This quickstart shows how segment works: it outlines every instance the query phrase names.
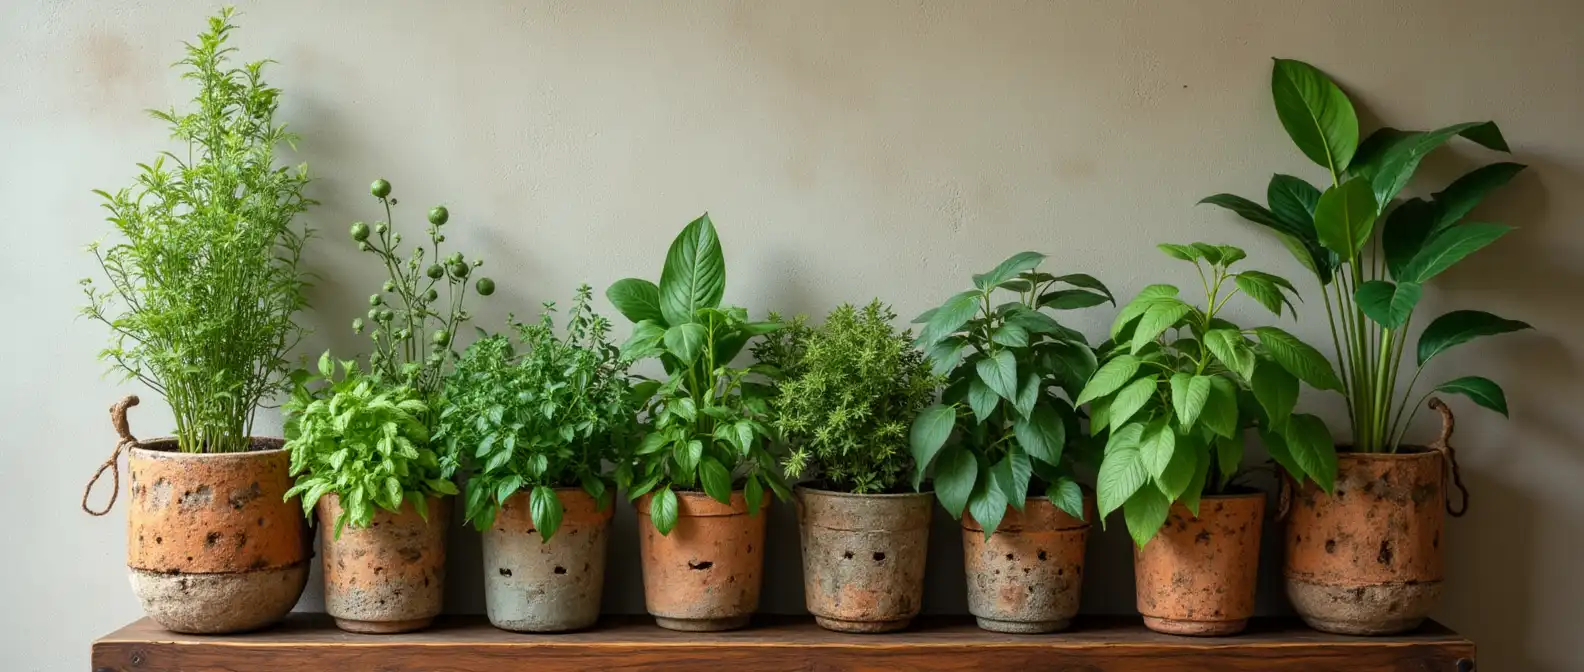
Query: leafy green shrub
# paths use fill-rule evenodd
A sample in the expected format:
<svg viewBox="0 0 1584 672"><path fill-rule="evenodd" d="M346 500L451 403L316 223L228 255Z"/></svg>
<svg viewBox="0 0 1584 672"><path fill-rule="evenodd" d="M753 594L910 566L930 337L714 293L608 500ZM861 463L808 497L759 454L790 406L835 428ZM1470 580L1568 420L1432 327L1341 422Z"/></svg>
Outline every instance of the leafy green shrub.
<svg viewBox="0 0 1584 672"><path fill-rule="evenodd" d="M1333 183L1323 191L1299 178L1276 174L1268 185L1268 207L1228 193L1203 199L1271 229L1318 281L1330 324L1335 354L1343 372L1336 389L1347 399L1354 451L1396 453L1424 398L1437 391L1465 395L1478 405L1507 415L1504 391L1487 377L1467 376L1442 383L1414 401L1414 389L1427 361L1448 349L1478 337L1529 329L1531 325L1480 311L1458 309L1436 318L1422 331L1417 344L1416 368L1408 385L1399 391L1399 375L1414 315L1426 282L1513 230L1506 225L1465 221L1465 217L1488 195L1526 167L1515 163L1493 163L1470 171L1428 198L1397 199L1426 156L1458 136L1495 151L1510 151L1495 122L1468 122L1424 132L1381 127L1360 143L1358 118L1347 95L1320 70L1299 61L1276 59L1272 74L1272 91L1278 118L1300 151L1328 171Z"/></svg>
<svg viewBox="0 0 1584 672"><path fill-rule="evenodd" d="M789 495L768 445L773 433L764 423L772 390L757 379L762 369L731 367L731 362L753 338L780 328L776 322L750 322L745 308L719 306L725 284L725 261L715 230L707 214L687 225L669 248L659 284L636 278L623 279L607 289L607 296L620 312L635 323L632 335L622 347L623 355L634 361L659 358L669 376L665 381L646 381L634 387L646 415L645 434L631 456L617 467L616 480L632 500L654 492L650 518L658 531L667 535L678 519L675 489L698 489L726 504L737 484L741 482L750 512L756 516L767 485L785 500Z"/></svg>
<svg viewBox="0 0 1584 672"><path fill-rule="evenodd" d="M1229 300L1241 292L1279 316L1298 294L1286 279L1258 271L1231 272L1229 268L1246 256L1242 249L1198 243L1159 246L1167 255L1195 264L1207 296L1203 308L1183 301L1174 285L1152 285L1142 290L1114 319L1110 340L1101 347L1103 362L1075 401L1090 404L1090 433L1109 432L1096 484L1101 519L1120 506L1131 536L1141 548L1162 526L1173 502L1180 501L1196 515L1202 493L1224 493L1242 463L1245 430L1257 427L1272 457L1296 479L1310 478L1329 491L1338 469L1329 431L1319 417L1294 412L1301 380L1321 390L1339 385L1330 365L1318 351L1277 327L1242 328L1217 316Z"/></svg>
<svg viewBox="0 0 1584 672"><path fill-rule="evenodd" d="M1071 402L1097 365L1095 354L1082 334L1062 325L1043 311L1090 307L1114 300L1101 281L1084 274L1054 276L1036 270L1046 255L1026 251L1010 257L988 273L973 275L974 288L960 293L913 320L924 325L918 340L938 374L949 374L941 402L920 412L909 433L915 464L914 487L932 464L937 498L955 518L966 508L982 526L987 537L999 526L1008 505L1021 510L1030 491L1040 485L1056 506L1076 518L1084 518L1082 491L1071 475L1075 463L1096 461L1082 435L1075 406ZM999 302L993 297L1008 291L1016 300ZM1072 287L1052 290L1058 284Z"/></svg>
<svg viewBox="0 0 1584 672"><path fill-rule="evenodd" d="M893 492L912 470L912 458L907 446L909 427L919 411L931 402L939 379L932 374L923 354L912 346L912 332L897 333L890 324L897 316L877 299L861 310L847 303L830 312L822 326L811 329L801 317L766 338L752 350L759 361L778 369L782 378L771 407L776 427L793 450L783 463L787 475L793 479L804 475L812 464L827 487L863 494Z"/></svg>
<svg viewBox="0 0 1584 672"><path fill-rule="evenodd" d="M184 452L229 452L249 450L256 408L287 388L288 354L304 332L292 319L304 305L305 274L298 268L308 230L293 223L313 202L301 193L308 182L306 165L293 170L276 167L275 148L296 138L273 120L281 93L262 79L266 60L231 67L232 9L210 19L208 30L187 46L183 77L200 85L193 112L152 111L187 147L180 155L165 151L151 164L143 164L135 185L114 194L98 191L124 243L90 246L108 280L109 289L98 289L89 278L82 281L88 302L82 314L110 326L113 341L100 358L164 396L173 412L179 449Z"/></svg>
<svg viewBox="0 0 1584 672"><path fill-rule="evenodd" d="M629 363L608 340L610 323L590 309L590 287L580 286L567 316L566 335L558 338L554 329L554 303L546 303L538 324L512 323L518 348L507 335L499 334L475 341L466 351L445 386L445 400L435 441L444 443L446 452L471 465L466 498L466 516L480 531L489 528L506 499L521 489L530 489L529 510L538 531L546 541L557 531L564 511L553 488L580 486L604 506L615 484L604 462L617 463L634 427L637 410L627 372Z"/></svg>

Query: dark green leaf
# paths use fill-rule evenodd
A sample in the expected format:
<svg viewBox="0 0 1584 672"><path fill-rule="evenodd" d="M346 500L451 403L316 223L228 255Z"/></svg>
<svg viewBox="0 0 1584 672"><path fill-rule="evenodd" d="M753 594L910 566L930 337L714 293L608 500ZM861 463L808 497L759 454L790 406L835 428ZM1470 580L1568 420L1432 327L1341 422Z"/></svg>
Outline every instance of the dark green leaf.
<svg viewBox="0 0 1584 672"><path fill-rule="evenodd" d="M1003 490L1007 502L1020 511L1023 510L1032 474L1032 463L1023 451L1014 446L1008 450L1006 455L992 468L997 485Z"/></svg>
<svg viewBox="0 0 1584 672"><path fill-rule="evenodd" d="M1099 516L1103 519L1126 501L1148 481L1149 476L1138 449L1131 447L1120 447L1113 450L1108 450L1101 464L1096 481L1099 509Z"/></svg>
<svg viewBox="0 0 1584 672"><path fill-rule="evenodd" d="M1237 473L1241 466L1244 452L1244 436L1242 431L1232 433L1233 437L1216 437L1214 443L1217 463L1217 467L1221 475L1221 482L1218 487L1224 488L1227 482Z"/></svg>
<svg viewBox="0 0 1584 672"><path fill-rule="evenodd" d="M1131 537L1140 549L1157 533L1166 520L1170 507L1170 502L1156 487L1139 488L1126 502L1123 507L1125 522Z"/></svg>
<svg viewBox="0 0 1584 672"><path fill-rule="evenodd" d="M1217 194L1203 199L1198 203L1215 205L1231 211L1248 221L1268 227L1279 233L1303 240L1315 238L1313 231L1302 228L1277 216L1263 206L1242 197L1231 194Z"/></svg>
<svg viewBox="0 0 1584 672"><path fill-rule="evenodd" d="M1475 208L1491 191L1504 185L1525 168L1522 164L1504 162L1487 165L1473 170L1460 177L1441 191L1434 194L1435 216L1432 232L1437 232L1454 225Z"/></svg>
<svg viewBox="0 0 1584 672"><path fill-rule="evenodd" d="M678 517L678 503L675 493L667 486L660 489L653 497L650 504L651 508L651 521L657 530L663 535L668 535L675 525Z"/></svg>
<svg viewBox="0 0 1584 672"><path fill-rule="evenodd" d="M1324 73L1310 65L1296 60L1276 59L1272 72L1272 93L1279 119L1299 150L1317 164L1328 169L1334 175L1340 175L1348 166L1358 145L1359 134L1357 117L1350 100Z"/></svg>
<svg viewBox="0 0 1584 672"><path fill-rule="evenodd" d="M1014 407L1020 416L1028 417L1033 411L1041 390L1041 378L1033 373L1026 373L1018 392L1017 397L1014 401Z"/></svg>
<svg viewBox="0 0 1584 672"><path fill-rule="evenodd" d="M1000 397L983 382L976 378L969 382L968 397L969 405L975 416L976 421L982 423L989 419L1000 401Z"/></svg>
<svg viewBox="0 0 1584 672"><path fill-rule="evenodd" d="M1029 332L1019 325L1007 322L996 328L991 336L991 340L995 343L1013 348L1026 347L1029 343Z"/></svg>
<svg viewBox="0 0 1584 672"><path fill-rule="evenodd" d="M1330 363L1320 352L1291 334L1275 327L1258 327L1254 330L1261 344L1276 362L1303 381L1320 390L1342 390L1342 385Z"/></svg>
<svg viewBox="0 0 1584 672"><path fill-rule="evenodd" d="M956 419L956 412L953 406L936 404L920 412L913 422L910 432L910 446L916 469L915 483L935 458L950 435Z"/></svg>
<svg viewBox="0 0 1584 672"><path fill-rule="evenodd" d="M1414 256L1403 270L1402 279L1420 283L1427 281L1474 252L1488 245L1512 230L1509 226L1485 223L1467 223L1444 230L1432 237Z"/></svg>
<svg viewBox="0 0 1584 672"><path fill-rule="evenodd" d="M535 525L543 541L548 541L558 529L562 521L563 513L563 507L554 490L543 485L534 487L531 494L530 513Z"/></svg>
<svg viewBox="0 0 1584 672"><path fill-rule="evenodd" d="M744 493L749 515L754 516L758 515L760 509L763 504L765 494L764 487L761 483L757 475L750 474L747 479L744 488Z"/></svg>
<svg viewBox="0 0 1584 672"><path fill-rule="evenodd" d="M1236 387L1230 380L1220 376L1215 376L1210 378L1211 390L1204 407L1200 414L1199 424L1217 435L1225 437L1235 434L1239 429L1239 417L1238 413Z"/></svg>
<svg viewBox="0 0 1584 672"><path fill-rule="evenodd" d="M1404 270L1433 232L1434 205L1421 199L1413 198L1402 203L1392 210L1385 220L1381 235L1381 243L1388 270L1393 278L1402 279Z"/></svg>
<svg viewBox="0 0 1584 672"><path fill-rule="evenodd" d="M1015 358L1012 352L1007 350L1001 350L994 355L978 361L976 365L976 371L980 379L1001 397L1010 401L1015 401L1017 394L1017 367Z"/></svg>
<svg viewBox="0 0 1584 672"><path fill-rule="evenodd" d="M1018 443L1030 458L1052 465L1059 465L1066 437L1064 424L1056 412L1044 403L1034 407L1030 417L1017 419L1014 423L1014 433Z"/></svg>
<svg viewBox="0 0 1584 672"><path fill-rule="evenodd" d="M1046 495L1056 507L1076 519L1081 520L1086 520L1086 513L1084 505L1082 489L1077 482L1067 477L1060 477L1047 488Z"/></svg>
<svg viewBox="0 0 1584 672"><path fill-rule="evenodd" d="M1491 122L1471 122L1453 125L1427 132L1411 134L1386 148L1379 161L1372 166L1369 174L1377 202L1384 206L1399 194L1411 178L1425 156L1442 146L1453 137L1461 135L1493 149L1506 150L1506 144L1495 124Z"/></svg>
<svg viewBox="0 0 1584 672"><path fill-rule="evenodd" d="M1468 376L1445 382L1435 388L1436 391L1464 395L1479 405L1507 416L1508 410L1504 394L1500 386L1488 379L1476 376Z"/></svg>
<svg viewBox="0 0 1584 672"><path fill-rule="evenodd" d="M1479 337L1531 329L1531 325L1521 321L1502 318L1487 312L1471 310L1461 310L1447 313L1434 320L1420 335L1417 351L1417 363L1422 366L1435 356L1455 346Z"/></svg>
<svg viewBox="0 0 1584 672"><path fill-rule="evenodd" d="M1080 289L1066 289L1047 292L1039 297L1038 303L1039 307L1046 307L1059 310L1086 308L1103 304L1111 300L1109 297L1096 292Z"/></svg>
<svg viewBox="0 0 1584 672"><path fill-rule="evenodd" d="M1250 384L1255 397L1264 411L1271 427L1279 428L1284 426L1296 405L1299 393L1299 381L1284 368L1270 360L1260 360L1256 366Z"/></svg>
<svg viewBox="0 0 1584 672"><path fill-rule="evenodd" d="M955 518L959 518L978 479L979 465L973 454L955 445L948 447L941 451L934 470L934 484L938 499L946 510Z"/></svg>
<svg viewBox="0 0 1584 672"><path fill-rule="evenodd" d="M1300 240L1317 240L1314 230L1314 212L1321 193L1318 189L1300 178L1281 174L1272 176L1267 189L1267 199L1270 214L1284 225L1283 230L1291 235L1296 231Z"/></svg>
<svg viewBox="0 0 1584 672"><path fill-rule="evenodd" d="M730 471L718 461L712 457L703 457L699 463L699 471L704 492L712 498L723 503L730 503L732 491L732 479Z"/></svg>
<svg viewBox="0 0 1584 672"><path fill-rule="evenodd" d="M941 340L930 347L926 355L931 364L932 373L938 376L944 376L961 363L969 347L966 339L959 336L953 336Z"/></svg>
<svg viewBox="0 0 1584 672"><path fill-rule="evenodd" d="M673 242L668 251L658 288L660 308L668 324L674 326L693 321L695 311L701 308L716 308L724 292L726 273L723 253L713 225L707 213L688 225Z"/></svg>
<svg viewBox="0 0 1584 672"><path fill-rule="evenodd" d="M1087 289L1098 291L1114 303L1114 297L1111 292L1101 281L1090 275L1078 273L1079 274L1070 274L1054 277L1053 281L1067 284Z"/></svg>
<svg viewBox="0 0 1584 672"><path fill-rule="evenodd" d="M985 469L983 474L977 479L967 504L969 512L980 525L987 541L999 526L1006 513L1008 505L1008 496L1002 484L997 482L997 475L994 469ZM1020 502L1023 497L1021 492L1017 498Z"/></svg>
<svg viewBox="0 0 1584 672"><path fill-rule="evenodd" d="M662 323L665 319L660 307L658 287L651 281L635 278L629 278L618 281L607 288L606 297L618 311L634 323L650 320Z"/></svg>
<svg viewBox="0 0 1584 672"><path fill-rule="evenodd" d="M1321 196L1315 209L1315 227L1320 243L1326 248L1336 253L1344 260L1354 260L1370 238L1378 211L1377 205L1369 183L1362 179L1354 179L1328 189Z"/></svg>
<svg viewBox="0 0 1584 672"><path fill-rule="evenodd" d="M1388 329L1396 329L1404 323L1417 305L1423 291L1419 284L1407 281L1397 284L1382 280L1370 280L1359 285L1355 297L1359 307L1367 317L1379 325Z"/></svg>
<svg viewBox="0 0 1584 672"><path fill-rule="evenodd" d="M683 323L671 327L664 333L664 342L667 350L684 364L691 364L702 351L710 334L704 325L696 323Z"/></svg>
<svg viewBox="0 0 1584 672"><path fill-rule="evenodd" d="M1025 251L1013 255L1002 262L994 269L988 273L974 278L976 287L982 290L996 286L1014 278L1019 274L1037 267L1045 258L1045 254L1029 251Z"/></svg>
<svg viewBox="0 0 1584 672"><path fill-rule="evenodd" d="M1292 415L1282 433L1294 463L1326 492L1332 491L1336 475L1337 465L1334 443L1324 421L1313 415L1299 413Z"/></svg>
<svg viewBox="0 0 1584 672"><path fill-rule="evenodd" d="M953 296L935 310L920 333L918 339L920 346L926 348L957 331L980 310L983 295L978 291L970 290Z"/></svg>

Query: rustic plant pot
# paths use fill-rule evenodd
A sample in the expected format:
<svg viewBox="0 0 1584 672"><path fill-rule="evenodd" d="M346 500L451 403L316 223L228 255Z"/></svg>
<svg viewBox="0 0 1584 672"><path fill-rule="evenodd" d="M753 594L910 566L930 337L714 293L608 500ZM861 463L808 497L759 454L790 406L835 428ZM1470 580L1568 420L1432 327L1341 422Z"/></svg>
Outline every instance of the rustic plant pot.
<svg viewBox="0 0 1584 672"><path fill-rule="evenodd" d="M427 502L427 522L410 502L404 502L399 513L378 509L366 529L345 525L336 539L335 522L342 510L338 496L329 493L318 501L316 508L323 563L326 610L341 629L355 633L386 634L409 632L427 627L441 611L446 565L446 542L451 498L431 497Z"/></svg>
<svg viewBox="0 0 1584 672"><path fill-rule="evenodd" d="M743 492L733 492L730 504L723 504L700 492L677 492L679 519L669 535L661 535L650 518L651 495L645 495L637 501L638 522L646 607L659 626L678 631L720 631L744 627L758 606L762 581L767 493L758 515L749 516Z"/></svg>
<svg viewBox="0 0 1584 672"><path fill-rule="evenodd" d="M1254 610L1261 533L1266 499L1263 493L1203 496L1197 517L1182 503L1173 503L1164 525L1142 549L1135 547L1136 605L1149 629L1168 634L1195 636L1226 636L1243 631Z"/></svg>
<svg viewBox="0 0 1584 672"><path fill-rule="evenodd" d="M248 631L276 623L294 607L306 584L311 556L311 537L298 499L285 500L283 494L290 488L289 455L280 439L254 438L249 452L206 454L177 452L177 440L165 438L138 443L128 452L132 499L128 516L128 564L132 586L147 614L166 629L183 633L215 634ZM124 405L123 409L118 425L124 427Z"/></svg>
<svg viewBox="0 0 1584 672"><path fill-rule="evenodd" d="M564 510L561 525L548 541L543 541L530 514L530 493L523 490L506 499L492 526L482 534L486 608L490 622L500 629L522 632L561 632L591 627L599 616L613 506L600 507L598 501L581 488L556 488L556 494Z"/></svg>
<svg viewBox="0 0 1584 672"><path fill-rule="evenodd" d="M1417 452L1390 454L1339 453L1334 495L1327 495L1312 483L1306 481L1292 496L1286 535L1285 583L1288 596L1302 619L1316 630L1353 635L1388 635L1415 629L1440 600L1443 579L1442 538L1445 492L1443 455L1438 451L1421 449Z"/></svg>
<svg viewBox="0 0 1584 672"><path fill-rule="evenodd" d="M1047 497L1030 497L1021 512L1011 508L988 541L981 526L966 512L962 519L965 567L969 611L982 629L1007 633L1051 633L1068 627L1079 606L1089 523L1075 519L1053 505ZM1088 494L1084 495L1085 519L1093 519L1094 499Z"/></svg>
<svg viewBox="0 0 1584 672"><path fill-rule="evenodd" d="M870 633L888 632L906 628L921 607L929 528L935 500L932 492L897 494L854 494L799 487L796 491L801 540L806 605L820 627L841 632Z"/></svg>

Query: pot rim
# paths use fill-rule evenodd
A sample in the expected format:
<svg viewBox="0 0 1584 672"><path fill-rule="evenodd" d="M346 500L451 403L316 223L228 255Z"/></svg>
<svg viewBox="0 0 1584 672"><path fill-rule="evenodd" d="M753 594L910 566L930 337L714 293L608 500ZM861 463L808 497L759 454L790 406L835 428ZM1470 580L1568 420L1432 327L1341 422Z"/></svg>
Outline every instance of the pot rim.
<svg viewBox="0 0 1584 672"><path fill-rule="evenodd" d="M1208 500L1226 500L1249 499L1255 498L1264 499L1268 497L1266 492L1259 490L1255 490L1250 492L1240 493L1208 494L1202 494L1200 498L1201 502Z"/></svg>
<svg viewBox="0 0 1584 672"><path fill-rule="evenodd" d="M130 454L150 459L183 459L204 460L247 459L284 454L290 452L284 446L285 440L278 437L268 437L252 436L248 437L250 445L272 445L276 447L235 452L201 453L184 452L177 450L177 437L165 436L144 440L139 440L137 445L129 449Z"/></svg>
<svg viewBox="0 0 1584 672"><path fill-rule="evenodd" d="M1336 449L1337 459L1350 458L1354 459L1397 460L1422 459L1428 456L1440 456L1441 451L1430 447L1417 445L1405 445L1400 447L1399 451L1394 453L1378 452L1360 452L1349 450L1350 446L1337 445Z"/></svg>
<svg viewBox="0 0 1584 672"><path fill-rule="evenodd" d="M844 491L832 491L801 484L794 486L794 492L799 495L807 493L822 497L837 498L879 500L889 499L898 500L931 497L935 495L934 490L928 490L917 492L891 493L852 493Z"/></svg>

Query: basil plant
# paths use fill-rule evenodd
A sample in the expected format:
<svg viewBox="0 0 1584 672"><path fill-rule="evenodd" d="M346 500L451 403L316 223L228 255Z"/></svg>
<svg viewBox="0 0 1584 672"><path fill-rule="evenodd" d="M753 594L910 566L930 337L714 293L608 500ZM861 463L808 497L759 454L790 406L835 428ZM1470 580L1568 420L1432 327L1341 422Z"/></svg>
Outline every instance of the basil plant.
<svg viewBox="0 0 1584 672"><path fill-rule="evenodd" d="M974 288L957 294L913 320L923 325L918 340L937 375L945 375L948 383L939 403L922 410L911 426L910 442L915 464L913 480L916 489L932 466L936 497L951 515L959 518L965 509L981 524L988 538L1000 524L1009 506L1022 511L1030 491L1045 493L1057 507L1076 518L1084 518L1083 494L1071 471L1075 463L1089 461L1075 405L1071 403L1098 363L1083 334L1064 326L1045 311L1081 308L1115 301L1102 282L1083 274L1055 276L1036 270L1046 255L1021 251L986 273L973 276Z"/></svg>

